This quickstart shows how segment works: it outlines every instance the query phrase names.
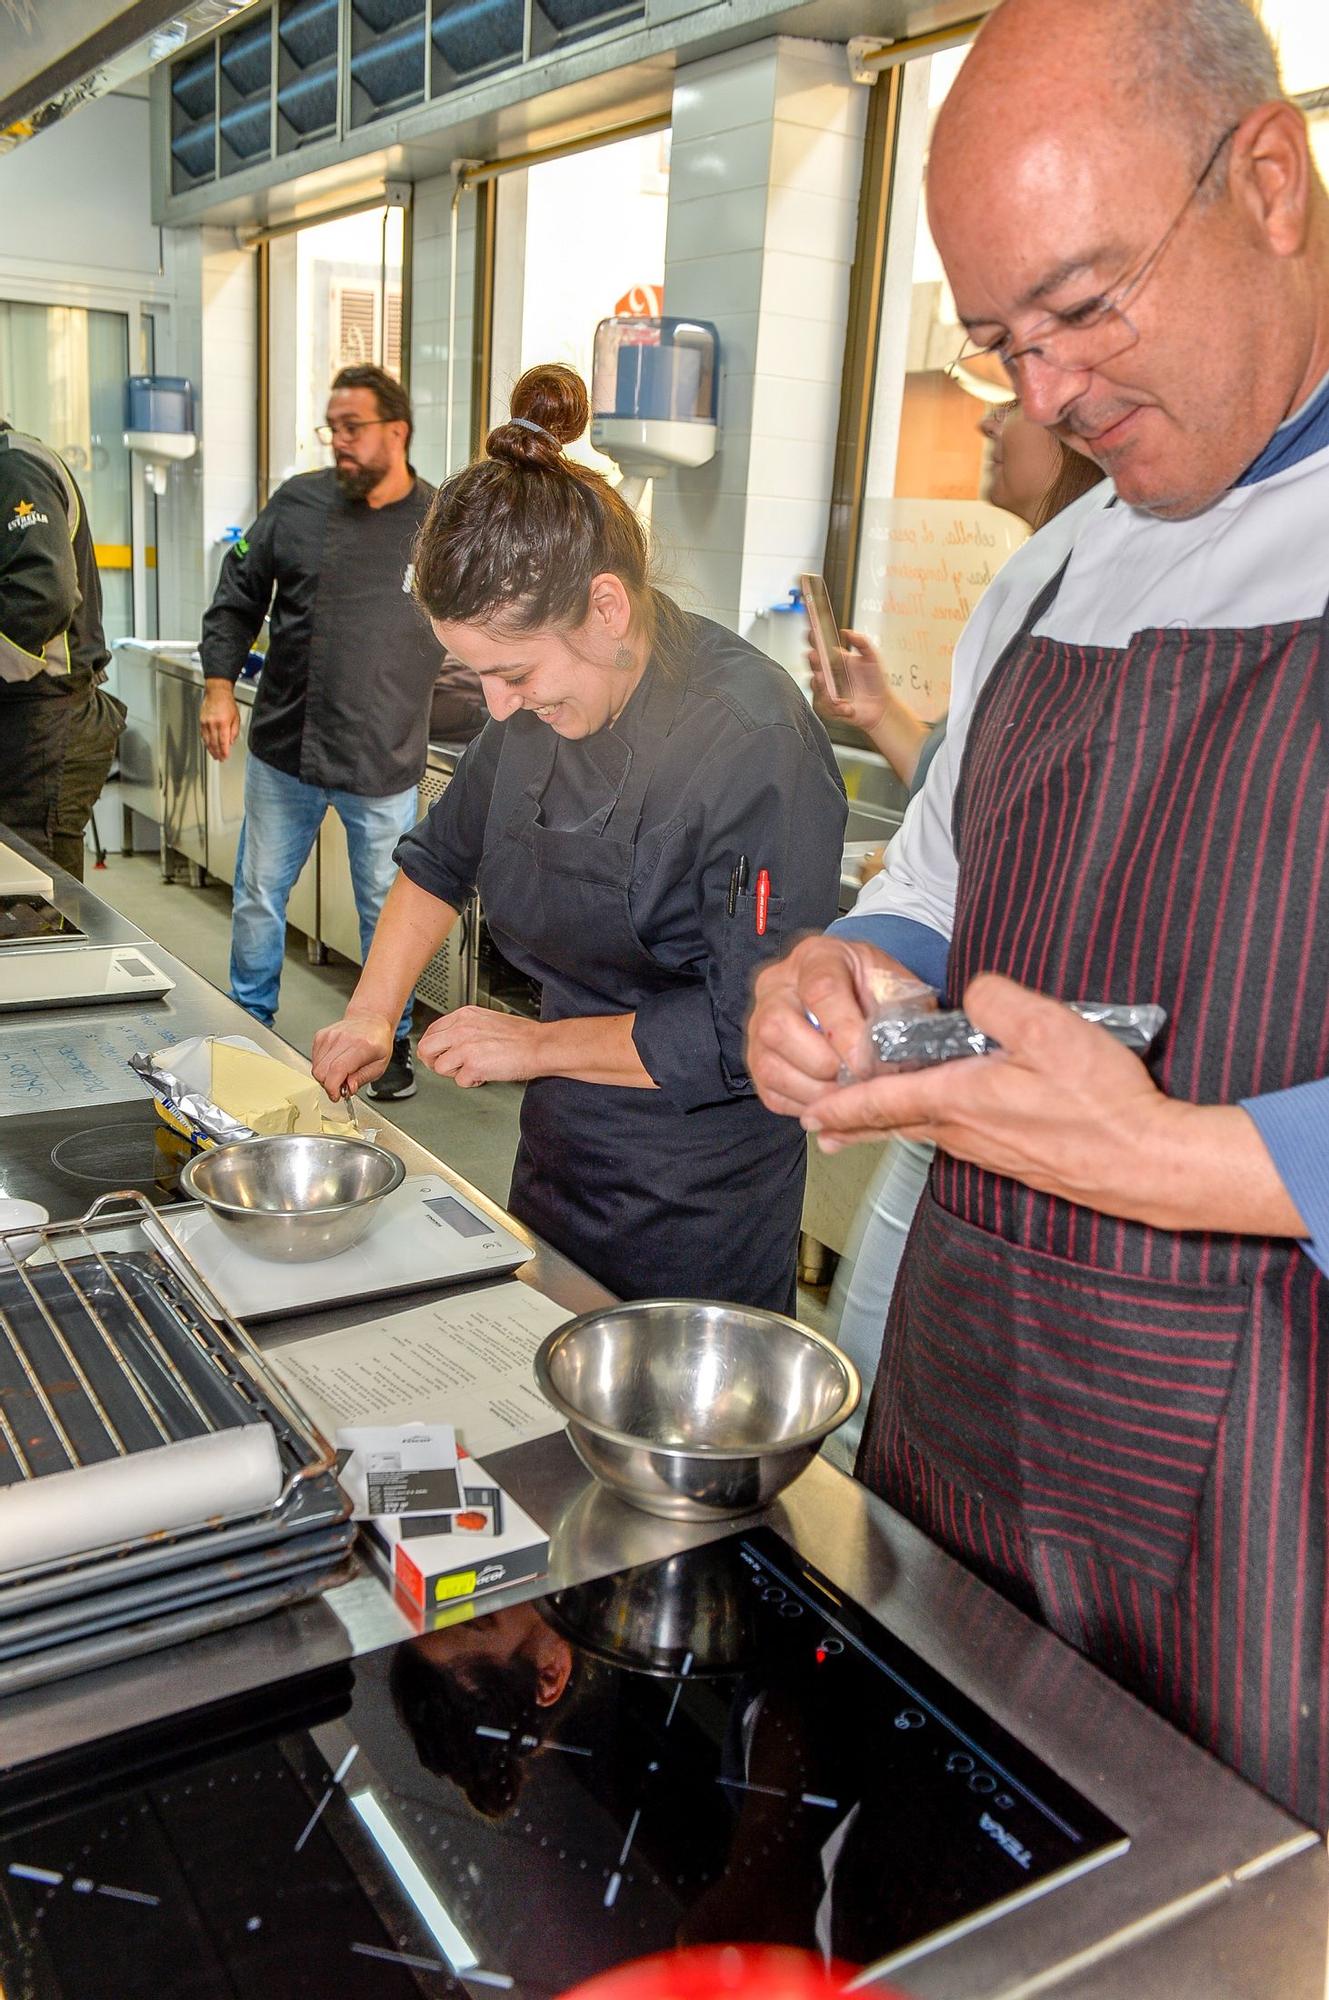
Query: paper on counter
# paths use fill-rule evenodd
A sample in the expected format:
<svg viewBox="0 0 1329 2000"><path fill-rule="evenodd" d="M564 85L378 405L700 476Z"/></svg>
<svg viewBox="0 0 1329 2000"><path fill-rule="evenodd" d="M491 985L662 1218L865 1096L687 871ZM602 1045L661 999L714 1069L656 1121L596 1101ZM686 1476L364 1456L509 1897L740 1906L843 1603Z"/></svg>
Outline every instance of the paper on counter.
<svg viewBox="0 0 1329 2000"><path fill-rule="evenodd" d="M148 1095L127 1064L131 1055L150 1046L176 1042L180 1038L164 1025L160 1012L116 1010L113 1019L34 1028L26 1019L21 1026L0 1029L0 1116L118 1102Z"/></svg>
<svg viewBox="0 0 1329 2000"><path fill-rule="evenodd" d="M544 1338L573 1315L527 1285L511 1282L387 1315L339 1332L293 1342L265 1355L327 1437L348 1424L430 1421L451 1423L467 1453L479 1458L560 1430L563 1422L539 1392L532 1371L533 1357Z"/></svg>
<svg viewBox="0 0 1329 2000"><path fill-rule="evenodd" d="M337 1429L338 1474L343 1488L353 1496L355 1518L394 1516L426 1516L460 1511L463 1503L457 1467L455 1432L451 1424L409 1422L391 1425L352 1425Z"/></svg>

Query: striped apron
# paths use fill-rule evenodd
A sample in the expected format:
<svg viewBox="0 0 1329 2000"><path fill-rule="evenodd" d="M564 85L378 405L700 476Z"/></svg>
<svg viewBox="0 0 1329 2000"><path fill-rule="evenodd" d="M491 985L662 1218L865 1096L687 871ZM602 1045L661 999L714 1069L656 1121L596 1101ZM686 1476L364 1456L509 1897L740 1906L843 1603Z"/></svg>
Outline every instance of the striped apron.
<svg viewBox="0 0 1329 2000"><path fill-rule="evenodd" d="M1293 1241L1162 1230L1110 1218L941 1155L917 1217L893 1303L858 1467L859 1476L950 1550L1271 1796L1320 1829L1329 1824L1329 1666L1326 1463L1329 1458L1329 1282ZM1164 1092L1192 1102L1229 1104L1329 1074L1329 617L1266 629L1139 631L1125 649L1084 647L1033 636L1062 580L1048 584L980 693L953 810L959 877L949 980L956 995L979 970L996 970L1051 996L1162 1003L1170 1019L1150 1067Z"/></svg>

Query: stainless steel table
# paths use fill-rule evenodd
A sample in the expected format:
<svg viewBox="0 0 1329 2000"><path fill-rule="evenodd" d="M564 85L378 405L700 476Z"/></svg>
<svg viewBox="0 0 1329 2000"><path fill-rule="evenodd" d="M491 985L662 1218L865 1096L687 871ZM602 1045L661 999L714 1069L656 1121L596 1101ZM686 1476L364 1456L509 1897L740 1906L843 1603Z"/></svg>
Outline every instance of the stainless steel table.
<svg viewBox="0 0 1329 2000"><path fill-rule="evenodd" d="M906 1981L917 2000L1027 2000L1046 1994L1128 2000L1324 2000L1329 1875L1324 1844L968 1573L864 1489L819 1461L770 1513L769 1521L828 1576L1129 1831L1129 1853L909 1965ZM228 1634L7 1700L0 1707L0 1764L11 1769L389 1643L406 1629L373 1572L320 1601ZM492 1461L504 1483L551 1530L552 1583L573 1583L710 1537L624 1509L589 1481L560 1434ZM239 1030L277 1049L279 1042L158 945L152 948L179 984L161 1012L181 1033ZM574 1312L590 1308L607 1295L549 1247L532 1240L532 1258L518 1275ZM98 941L131 941L142 936L67 877L58 877L56 901ZM264 1332L265 1342L319 1333L381 1312L383 1303L306 1316ZM413 1170L448 1173L447 1165L386 1124L383 1137ZM24 1034L23 1017L9 1017L0 1034ZM498 1210L452 1175L471 1198Z"/></svg>

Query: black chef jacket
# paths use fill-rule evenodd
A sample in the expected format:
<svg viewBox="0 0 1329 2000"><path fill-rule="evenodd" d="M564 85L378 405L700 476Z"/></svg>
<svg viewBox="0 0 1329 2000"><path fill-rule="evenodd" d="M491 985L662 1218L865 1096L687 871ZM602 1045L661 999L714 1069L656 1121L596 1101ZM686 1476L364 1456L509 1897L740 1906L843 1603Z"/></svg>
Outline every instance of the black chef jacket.
<svg viewBox="0 0 1329 2000"><path fill-rule="evenodd" d="M23 448L20 435L1 422L0 431L12 433L12 445L0 451L0 631L23 651L37 655L54 635L68 633L69 674L40 672L23 681L0 681L0 700L6 703L81 694L103 679L109 655L102 626L102 595L92 536L81 492L65 467L77 504L77 518L71 532L65 491L56 471L44 459Z"/></svg>
<svg viewBox="0 0 1329 2000"><path fill-rule="evenodd" d="M255 701L248 748L264 762L309 784L371 797L392 796L417 784L425 768L431 696L442 652L411 591L412 549L435 490L419 477L404 500L377 509L344 496L332 469L296 476L279 488L244 538L227 553L214 599L204 618L200 652L204 674L236 681L265 615L269 615L269 646Z"/></svg>
<svg viewBox="0 0 1329 2000"><path fill-rule="evenodd" d="M791 678L736 635L708 620L692 617L689 656L673 669L687 684L646 793L636 839L637 864L627 896L632 922L643 947L678 979L636 1006L634 1040L643 1065L674 1108L683 1112L753 1093L744 1064L744 1028L753 971L802 930L822 930L836 917L846 800L829 739ZM491 722L465 752L443 797L395 850L401 870L420 887L460 910L476 883L500 749L514 734L536 769L547 752L549 727L528 710ZM614 725L581 740L558 739L553 769L539 802L545 827L586 825L621 774L662 666L654 660ZM504 938L504 951L523 971L543 984L545 1018L569 1018L624 1011L613 995L597 988L595 937L585 938L584 968L575 982ZM771 875L772 913L765 937L757 938L751 920L726 914L730 873L740 853L749 859L749 898L761 867Z"/></svg>

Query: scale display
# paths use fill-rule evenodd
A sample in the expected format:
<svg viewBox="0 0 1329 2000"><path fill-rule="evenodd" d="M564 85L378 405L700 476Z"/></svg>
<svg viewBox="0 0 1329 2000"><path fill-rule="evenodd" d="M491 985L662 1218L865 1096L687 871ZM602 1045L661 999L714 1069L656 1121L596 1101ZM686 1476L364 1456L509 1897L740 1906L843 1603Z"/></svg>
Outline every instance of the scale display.
<svg viewBox="0 0 1329 2000"><path fill-rule="evenodd" d="M1123 1831L765 1529L590 1584L450 1624L358 1661L344 1714L241 1750L224 1750L147 1780L129 1769L94 1798L59 1805L40 1771L25 1774L27 1804L0 1807L0 1988L52 2000L150 1994L154 2000L441 1995L549 2000L602 1969L672 1946L742 1940L790 1944L884 1973L1125 1851ZM181 1742L200 1742L197 1716L180 1724Z"/></svg>

